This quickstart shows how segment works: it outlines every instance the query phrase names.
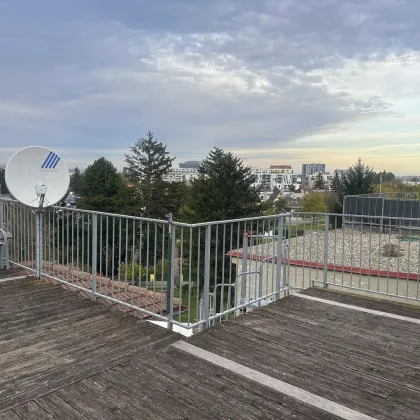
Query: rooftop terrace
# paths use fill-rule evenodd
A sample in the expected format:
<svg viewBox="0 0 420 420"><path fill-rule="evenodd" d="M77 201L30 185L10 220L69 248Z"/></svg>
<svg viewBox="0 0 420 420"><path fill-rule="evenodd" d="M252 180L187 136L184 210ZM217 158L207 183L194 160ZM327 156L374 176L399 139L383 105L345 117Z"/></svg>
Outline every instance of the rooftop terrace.
<svg viewBox="0 0 420 420"><path fill-rule="evenodd" d="M0 227L8 239L0 238L0 419L8 419L276 419L420 419L420 373L418 348L420 344L420 235L409 219L399 224L388 218L372 222L354 214L347 224L344 215L318 214L286 214L188 225L170 220L157 220L53 207L38 217L17 202L0 200Z"/></svg>
<svg viewBox="0 0 420 420"><path fill-rule="evenodd" d="M0 282L2 301L0 313L0 420L58 419L281 419L420 419L420 375L418 347L420 342L420 308L315 289L310 289L216 326L189 339L140 319L128 316L61 287L32 278Z"/></svg>

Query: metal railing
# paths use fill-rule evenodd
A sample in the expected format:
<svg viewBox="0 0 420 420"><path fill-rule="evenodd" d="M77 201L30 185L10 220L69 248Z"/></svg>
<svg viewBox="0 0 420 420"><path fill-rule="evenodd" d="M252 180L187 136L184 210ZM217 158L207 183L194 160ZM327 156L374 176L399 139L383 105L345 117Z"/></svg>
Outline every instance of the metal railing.
<svg viewBox="0 0 420 420"><path fill-rule="evenodd" d="M166 325L171 328L202 329L266 302L275 300L287 290L287 283L269 278L264 266L273 262L260 262L258 268L253 270L244 269L247 263L238 263L232 255L236 251L247 247L251 231L258 237L285 224L286 215L270 216L208 223L188 224L173 221L171 217L167 220L159 220L57 207L47 208L41 216L41 222L37 226L37 216L31 209L13 200L3 200L1 204L4 227L11 231L13 237L9 245L9 256L11 264L34 272L38 276L51 279L89 293L95 299L102 299L129 311L136 311L137 315Z"/></svg>
<svg viewBox="0 0 420 420"><path fill-rule="evenodd" d="M159 220L56 207L49 208L42 214L41 235L37 242L36 216L30 209L15 201L7 200L1 203L3 228L13 233L9 245L9 257L12 265L19 266L50 279L89 293L93 299L99 299L171 328L196 331L279 299L291 293L314 285L356 291L364 294L420 301L420 235L417 229L419 219L383 218L376 216L294 213L206 223L188 224L169 220Z"/></svg>

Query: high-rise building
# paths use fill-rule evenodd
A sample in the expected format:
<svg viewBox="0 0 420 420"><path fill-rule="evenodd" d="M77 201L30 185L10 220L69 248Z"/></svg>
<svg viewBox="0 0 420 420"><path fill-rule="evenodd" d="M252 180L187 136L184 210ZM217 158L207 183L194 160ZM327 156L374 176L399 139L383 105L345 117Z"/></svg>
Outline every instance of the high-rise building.
<svg viewBox="0 0 420 420"><path fill-rule="evenodd" d="M325 173L326 171L326 165L321 163L309 163L307 164L303 164L302 167L302 182L307 182L309 176L318 173Z"/></svg>

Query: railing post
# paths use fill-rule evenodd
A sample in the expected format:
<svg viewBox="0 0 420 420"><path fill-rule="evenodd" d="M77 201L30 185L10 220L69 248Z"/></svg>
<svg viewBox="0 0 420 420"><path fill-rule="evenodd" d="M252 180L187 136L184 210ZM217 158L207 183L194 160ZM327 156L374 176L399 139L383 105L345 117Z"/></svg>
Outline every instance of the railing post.
<svg viewBox="0 0 420 420"><path fill-rule="evenodd" d="M326 288L328 287L328 267L329 245L329 216L325 214L325 218L324 239L324 257L323 255L324 261L323 282L323 287Z"/></svg>
<svg viewBox="0 0 420 420"><path fill-rule="evenodd" d="M0 228L3 228L4 230L4 200L0 199Z"/></svg>
<svg viewBox="0 0 420 420"><path fill-rule="evenodd" d="M210 263L211 245L211 225L206 226L205 241L205 251L204 274L203 301L203 318L205 322L203 324L203 329L207 329L210 325L209 319L210 311L210 269L211 261Z"/></svg>
<svg viewBox="0 0 420 420"><path fill-rule="evenodd" d="M245 304L246 298L247 270L248 272L248 238L246 232L243 236L242 257L242 269L241 288L241 292L240 303L241 305Z"/></svg>
<svg viewBox="0 0 420 420"><path fill-rule="evenodd" d="M282 258L283 257L282 253L283 243L283 229L284 231L283 224L284 216L278 216L278 221L277 226L278 224L277 241L277 250L276 279L276 283L277 299L281 298L280 294L281 286L281 281L282 267L284 270ZM274 263L273 266L274 269Z"/></svg>
<svg viewBox="0 0 420 420"><path fill-rule="evenodd" d="M4 238L4 246L0 248L0 269L1 271L4 267L8 270L8 258L9 257L5 256L6 252L5 248L8 248L8 242L7 238ZM3 228L4 230L3 224L4 226L4 202L1 198L0 201L0 234L2 231ZM3 233L5 237L5 231L3 230ZM3 261L3 260L5 260L5 266ZM1 189L1 184L0 187Z"/></svg>
<svg viewBox="0 0 420 420"><path fill-rule="evenodd" d="M44 212L39 208L36 212L36 274L39 279L42 277L42 270L43 250L43 218Z"/></svg>
<svg viewBox="0 0 420 420"><path fill-rule="evenodd" d="M92 250L91 248L92 256L92 278L91 282L92 290L92 300L96 299L97 284L96 286L97 276L97 237L98 239L97 230L97 225L98 227L97 218L97 213L93 213L92 218Z"/></svg>
<svg viewBox="0 0 420 420"><path fill-rule="evenodd" d="M175 244L175 228L173 224L173 217L171 212L168 216L169 225L168 223L168 257L167 292L167 306L166 310L167 316L167 328L171 331L173 328L173 309L174 304L173 300L174 292L174 266Z"/></svg>
<svg viewBox="0 0 420 420"><path fill-rule="evenodd" d="M290 258L289 251L289 246L291 231L291 218L292 214L288 212L287 216L287 220L285 217L287 232L287 239L283 240L283 284L285 285L290 283L289 280L290 276L289 269L289 256ZM284 230L284 225L283 227L283 232Z"/></svg>

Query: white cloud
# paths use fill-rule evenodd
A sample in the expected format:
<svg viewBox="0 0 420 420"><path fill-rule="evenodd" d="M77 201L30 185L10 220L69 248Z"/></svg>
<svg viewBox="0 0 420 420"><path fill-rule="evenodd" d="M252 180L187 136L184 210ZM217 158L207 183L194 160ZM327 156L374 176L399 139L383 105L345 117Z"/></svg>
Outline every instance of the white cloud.
<svg viewBox="0 0 420 420"><path fill-rule="evenodd" d="M59 5L51 0L39 0L36 9L29 0L6 2L0 0L0 53L4 59L0 71L0 123L6 148L42 144L68 151L68 160L84 163L103 154L121 162L120 150L125 150L148 130L153 131L179 159L204 156L214 145L234 150L247 150L263 163L276 156L296 162L328 155L331 166L349 164L357 153L370 159L374 147L397 144L403 137L408 150L413 147L412 168L416 157L420 94L416 79L420 66L418 47L420 32L415 24L420 16L416 1L307 0L303 2L259 0L215 0L210 4L188 0L178 0L176 8L170 1L147 2L147 8L132 0L118 6L110 0L74 0L71 5ZM394 166L391 159L381 154L387 164Z"/></svg>

